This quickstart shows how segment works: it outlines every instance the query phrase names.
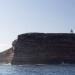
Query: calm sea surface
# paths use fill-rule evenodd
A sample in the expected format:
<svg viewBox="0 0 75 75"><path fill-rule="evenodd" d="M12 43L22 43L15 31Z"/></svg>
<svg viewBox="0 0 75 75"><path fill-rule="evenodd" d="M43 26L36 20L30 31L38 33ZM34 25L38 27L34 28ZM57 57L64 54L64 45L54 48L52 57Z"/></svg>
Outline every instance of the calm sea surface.
<svg viewBox="0 0 75 75"><path fill-rule="evenodd" d="M64 65L11 65L13 66L9 65L0 65L0 75L75 75L75 65L70 65L66 64Z"/></svg>

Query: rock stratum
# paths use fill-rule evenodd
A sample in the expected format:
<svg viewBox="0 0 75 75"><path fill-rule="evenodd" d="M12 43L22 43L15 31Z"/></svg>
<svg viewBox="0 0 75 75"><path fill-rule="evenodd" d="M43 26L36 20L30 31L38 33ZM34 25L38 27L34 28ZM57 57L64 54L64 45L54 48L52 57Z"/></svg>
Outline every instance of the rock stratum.
<svg viewBox="0 0 75 75"><path fill-rule="evenodd" d="M12 48L6 51L6 53L5 51L3 55L2 52L0 55L2 56L2 54L4 59L5 60L0 60L1 63L1 61L10 62L12 64L18 64L16 65L21 64L21 65L24 64L59 64L64 62L65 63L75 64L75 34L73 33L28 33L24 34L18 35L18 37L12 44Z"/></svg>

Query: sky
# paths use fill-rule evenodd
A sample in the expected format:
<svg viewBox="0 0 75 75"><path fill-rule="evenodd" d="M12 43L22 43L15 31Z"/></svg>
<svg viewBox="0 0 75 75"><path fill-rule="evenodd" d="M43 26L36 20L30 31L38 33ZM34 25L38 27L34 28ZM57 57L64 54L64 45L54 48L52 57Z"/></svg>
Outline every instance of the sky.
<svg viewBox="0 0 75 75"><path fill-rule="evenodd" d="M72 28L74 32L75 30L75 0L0 0L0 52L1 52L11 47L12 45L12 41L14 41L17 37L17 35L30 32L35 32L52 33L69 33Z"/></svg>

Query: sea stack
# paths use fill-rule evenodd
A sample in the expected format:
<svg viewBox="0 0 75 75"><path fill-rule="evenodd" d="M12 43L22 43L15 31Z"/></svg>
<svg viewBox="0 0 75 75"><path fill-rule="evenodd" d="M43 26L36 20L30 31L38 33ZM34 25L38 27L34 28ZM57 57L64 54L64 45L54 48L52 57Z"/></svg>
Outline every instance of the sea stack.
<svg viewBox="0 0 75 75"><path fill-rule="evenodd" d="M63 62L66 63L75 63L75 34L73 33L74 34L70 33L27 33L19 35L18 36L17 41L16 39L13 43L13 48L14 54L11 64L59 64Z"/></svg>

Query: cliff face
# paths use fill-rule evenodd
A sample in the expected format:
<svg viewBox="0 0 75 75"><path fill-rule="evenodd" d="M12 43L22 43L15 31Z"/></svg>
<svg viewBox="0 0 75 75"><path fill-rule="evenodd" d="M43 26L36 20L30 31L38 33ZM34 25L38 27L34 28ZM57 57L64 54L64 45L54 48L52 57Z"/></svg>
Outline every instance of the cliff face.
<svg viewBox="0 0 75 75"><path fill-rule="evenodd" d="M5 51L0 53L0 63L1 63L4 64L2 63L6 64L11 63L12 59L13 59L14 53L12 48L10 48Z"/></svg>
<svg viewBox="0 0 75 75"><path fill-rule="evenodd" d="M19 35L17 40L13 42L14 58L13 56L12 64L43 64L58 63L64 62L67 63L75 63L75 34L58 33L53 33L55 34L49 33L51 34L47 33L45 34L43 33L26 33L28 34L23 34Z"/></svg>

